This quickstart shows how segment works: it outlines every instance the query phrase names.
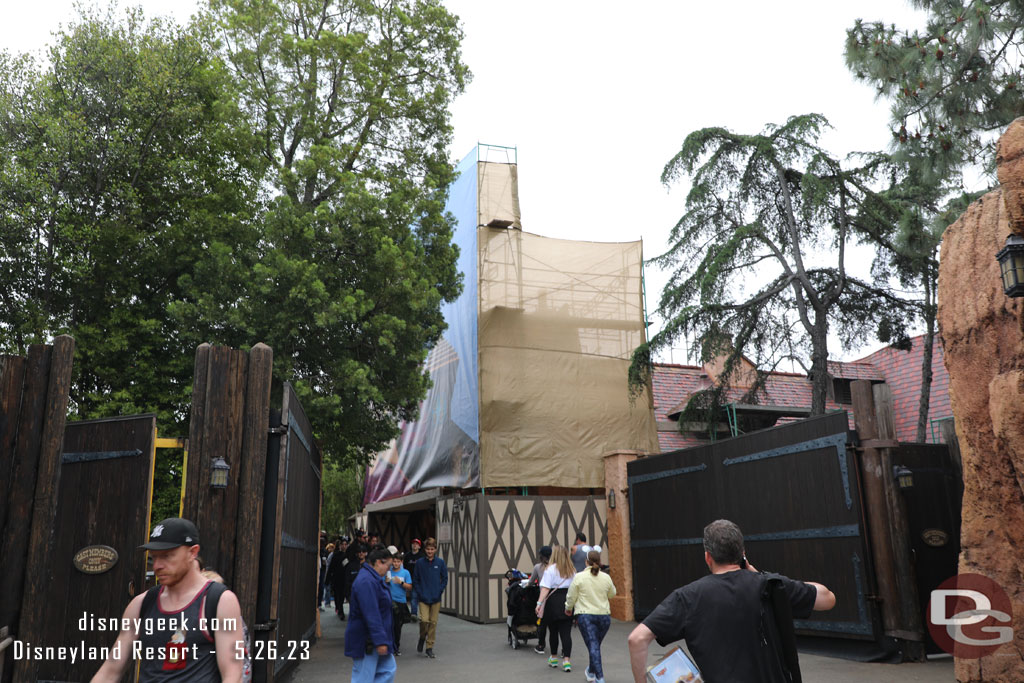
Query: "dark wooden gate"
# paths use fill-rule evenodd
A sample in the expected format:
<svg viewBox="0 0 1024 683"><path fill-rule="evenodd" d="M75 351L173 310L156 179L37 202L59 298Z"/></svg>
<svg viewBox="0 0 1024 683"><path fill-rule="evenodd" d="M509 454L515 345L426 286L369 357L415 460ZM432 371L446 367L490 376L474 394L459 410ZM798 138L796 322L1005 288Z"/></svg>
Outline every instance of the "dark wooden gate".
<svg viewBox="0 0 1024 683"><path fill-rule="evenodd" d="M264 643L253 647L264 655L264 661L255 663L254 681L272 681L305 658L315 639L318 609L316 593L319 567L319 520L321 493L321 452L313 439L311 426L291 385L285 382L281 410L271 412L270 421L271 438L268 443L266 484L264 488L259 590L256 607L257 639Z"/></svg>
<svg viewBox="0 0 1024 683"><path fill-rule="evenodd" d="M926 623L926 614L931 591L937 589L941 583L957 573L960 545L961 508L963 490L962 473L946 444L900 444L893 452L894 465L909 469L913 486L899 490L906 504L907 527L913 573L916 579L921 621ZM928 653L936 654L942 651L926 629L926 647Z"/></svg>
<svg viewBox="0 0 1024 683"><path fill-rule="evenodd" d="M61 466L61 483L55 519L55 540L48 565L48 588L43 595L44 632L37 645L109 648L118 634L91 627L88 618L117 619L128 603L144 586L147 554L137 548L148 536L157 422L154 414L68 423L66 428ZM71 657L54 657L39 662L35 675L39 681L89 681L103 661L94 657L72 662ZM117 556L113 567L101 573L89 573L76 568L74 557L90 549L108 556L111 548ZM131 680L135 672L127 671L124 680Z"/></svg>
<svg viewBox="0 0 1024 683"><path fill-rule="evenodd" d="M759 569L826 584L840 599L834 609L797 622L798 633L874 639L877 633L875 608L868 598L872 594L862 514L858 470L849 443L846 412L826 415L704 446L637 460L628 464L628 478L634 584L634 608L638 619L645 618L670 591L707 574L702 545L703 526L718 518L734 520L743 531L748 558Z"/></svg>

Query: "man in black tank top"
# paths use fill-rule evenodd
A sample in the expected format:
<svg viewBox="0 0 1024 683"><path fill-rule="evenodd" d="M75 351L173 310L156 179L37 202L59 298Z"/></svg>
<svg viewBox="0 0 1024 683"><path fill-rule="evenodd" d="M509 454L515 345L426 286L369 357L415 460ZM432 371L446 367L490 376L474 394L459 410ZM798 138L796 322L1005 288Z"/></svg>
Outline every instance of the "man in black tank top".
<svg viewBox="0 0 1024 683"><path fill-rule="evenodd" d="M222 681L237 683L241 681L244 656L244 638L239 602L233 592L224 590L220 595L215 614L207 614L204 609L212 591L221 589L220 584L212 584L201 574L197 558L199 547L198 533L193 523L182 518L169 518L154 527L148 543L140 547L149 550L153 559L153 568L160 585L147 600L148 591L138 595L130 602L123 615L123 623L131 626L121 631L109 657L94 677L92 682L119 681L129 664L136 659L140 661L140 683L163 681L211 682ZM217 629L211 622L215 616Z"/></svg>

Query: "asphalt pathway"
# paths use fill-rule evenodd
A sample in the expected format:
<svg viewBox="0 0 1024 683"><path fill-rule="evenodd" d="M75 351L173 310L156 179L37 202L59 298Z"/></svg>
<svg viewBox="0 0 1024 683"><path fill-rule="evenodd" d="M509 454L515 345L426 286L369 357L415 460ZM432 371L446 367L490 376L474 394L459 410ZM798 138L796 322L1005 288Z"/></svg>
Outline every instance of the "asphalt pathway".
<svg viewBox="0 0 1024 683"><path fill-rule="evenodd" d="M398 670L396 680L420 683L461 683L467 681L492 681L496 683L579 683L585 681L584 671L588 663L587 651L577 630L573 631L573 671L569 673L546 666L546 657L535 653L536 640L529 641L528 645L514 651L508 644L507 629L504 624L477 624L441 614L437 630L436 660L415 654L418 626L414 621L403 628L403 655L397 658ZM917 664L884 664L855 662L836 658L802 654L800 660L804 681L896 683L911 682L931 683L955 681L952 659L946 659ZM311 648L310 659L299 664L290 680L296 683L337 683L350 680L352 660L344 656L344 625L330 609L321 613L322 638ZM602 655L606 681L610 683L626 683L631 680L626 639L635 624L613 620L610 631L603 644ZM656 661L668 650L653 643L648 663Z"/></svg>

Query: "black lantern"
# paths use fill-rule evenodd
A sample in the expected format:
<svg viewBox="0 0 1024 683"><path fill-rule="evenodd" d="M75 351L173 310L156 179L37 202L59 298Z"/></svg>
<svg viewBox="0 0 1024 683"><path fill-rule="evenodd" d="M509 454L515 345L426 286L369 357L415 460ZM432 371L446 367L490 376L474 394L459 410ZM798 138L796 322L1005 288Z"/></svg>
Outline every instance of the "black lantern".
<svg viewBox="0 0 1024 683"><path fill-rule="evenodd" d="M608 502L608 508L612 509L616 508L616 498L614 489L609 489L607 498Z"/></svg>
<svg viewBox="0 0 1024 683"><path fill-rule="evenodd" d="M230 466L223 457L216 457L212 464L210 484L211 488L218 489L223 489L227 488L228 482L228 475L230 470Z"/></svg>
<svg viewBox="0 0 1024 683"><path fill-rule="evenodd" d="M904 490L913 488L914 484L913 477L913 472L908 468L902 465L897 465L893 467L893 475L899 489Z"/></svg>
<svg viewBox="0 0 1024 683"><path fill-rule="evenodd" d="M1012 234L1007 237L1004 247L997 253L996 257L1000 265L1001 274L1004 292L1008 297L1019 297L1024 296L1024 238L1016 234Z"/></svg>

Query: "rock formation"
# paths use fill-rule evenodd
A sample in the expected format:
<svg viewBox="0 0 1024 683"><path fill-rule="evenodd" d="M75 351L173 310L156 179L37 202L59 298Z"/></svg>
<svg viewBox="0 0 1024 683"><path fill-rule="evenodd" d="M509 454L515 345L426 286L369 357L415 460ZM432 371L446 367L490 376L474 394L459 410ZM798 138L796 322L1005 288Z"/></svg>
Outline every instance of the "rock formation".
<svg viewBox="0 0 1024 683"><path fill-rule="evenodd" d="M1024 117L1013 122L1000 140L997 161L1000 188L981 197L945 232L941 249L939 280L939 322L950 381L950 397L963 459L964 491L959 572L982 574L994 580L1006 590L1013 604L1014 640L981 659L956 658L956 673L958 681L1024 681L1024 299L1011 299L1003 293L996 255L1011 232L1024 236Z"/></svg>

